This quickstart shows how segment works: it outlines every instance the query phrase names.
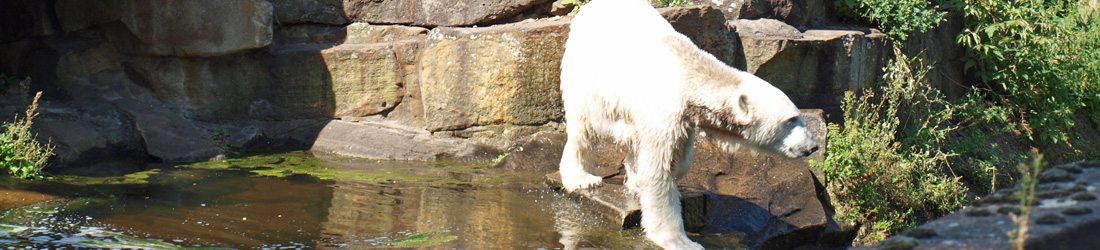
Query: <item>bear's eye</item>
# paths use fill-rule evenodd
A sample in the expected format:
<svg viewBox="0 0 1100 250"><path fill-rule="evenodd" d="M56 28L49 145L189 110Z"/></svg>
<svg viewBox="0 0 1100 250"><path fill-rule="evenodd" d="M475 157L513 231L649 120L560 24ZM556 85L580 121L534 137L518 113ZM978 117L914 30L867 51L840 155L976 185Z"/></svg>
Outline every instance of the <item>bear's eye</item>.
<svg viewBox="0 0 1100 250"><path fill-rule="evenodd" d="M793 125L797 123L799 117L797 116L793 117L792 117L786 120L785 123L789 125Z"/></svg>

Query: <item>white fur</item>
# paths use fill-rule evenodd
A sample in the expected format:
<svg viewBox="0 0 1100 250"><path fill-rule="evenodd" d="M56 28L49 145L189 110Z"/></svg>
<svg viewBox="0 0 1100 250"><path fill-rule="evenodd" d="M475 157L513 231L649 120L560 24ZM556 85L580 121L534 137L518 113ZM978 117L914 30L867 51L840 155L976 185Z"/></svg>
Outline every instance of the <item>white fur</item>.
<svg viewBox="0 0 1100 250"><path fill-rule="evenodd" d="M638 196L643 212L642 224L649 239L665 249L703 249L686 237L683 225L676 180L689 171L693 150L695 130L700 129L730 150L743 146L756 150L794 157L809 155L817 146L799 115L798 109L780 90L756 76L727 66L696 46L686 37L679 33L644 0L596 0L582 7L572 24L562 62L561 87L563 95L568 137L560 167L564 188L569 191L600 185L602 177L590 174L593 164L592 145L598 136L609 136L627 148L627 158L623 161L628 173L627 187Z"/></svg>

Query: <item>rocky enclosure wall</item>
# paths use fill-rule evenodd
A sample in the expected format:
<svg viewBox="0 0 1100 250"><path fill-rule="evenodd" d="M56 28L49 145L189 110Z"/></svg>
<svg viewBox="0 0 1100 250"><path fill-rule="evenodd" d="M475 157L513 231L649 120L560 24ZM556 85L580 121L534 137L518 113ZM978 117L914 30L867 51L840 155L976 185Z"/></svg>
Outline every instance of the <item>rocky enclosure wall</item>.
<svg viewBox="0 0 1100 250"><path fill-rule="evenodd" d="M174 1L168 0L16 0L4 2L0 43L0 72L17 77L31 76L29 91L45 91L46 101L38 121L41 137L58 146L54 168L149 160L171 162L205 160L225 153L269 145L312 147L330 120L381 122L433 137L457 137L490 149L481 155L504 150L514 138L556 128L563 121L558 84L559 64L570 22L559 4L546 0L473 1L307 0ZM874 29L833 26L829 1L752 1L696 1L693 7L662 8L661 13L680 31L728 64L757 74L785 91L800 107L824 109L834 114L843 92L875 83L888 56L886 39ZM12 114L22 109L27 95L19 86L4 86L3 111ZM418 159L470 156L445 155Z"/></svg>

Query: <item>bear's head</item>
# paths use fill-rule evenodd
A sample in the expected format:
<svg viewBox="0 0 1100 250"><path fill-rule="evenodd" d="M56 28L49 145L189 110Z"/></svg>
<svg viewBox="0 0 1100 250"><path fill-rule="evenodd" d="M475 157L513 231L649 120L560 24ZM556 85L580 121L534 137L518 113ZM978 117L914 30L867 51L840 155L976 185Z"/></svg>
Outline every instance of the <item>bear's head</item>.
<svg viewBox="0 0 1100 250"><path fill-rule="evenodd" d="M738 71L736 79L731 83L725 84L721 87L697 94L696 100L689 104L688 115L692 117L696 126L703 130L707 135L721 144L726 150L733 151L739 148L747 148L754 151L771 153L794 158L808 156L820 148L802 119L798 109L783 92L769 83L747 72Z"/></svg>

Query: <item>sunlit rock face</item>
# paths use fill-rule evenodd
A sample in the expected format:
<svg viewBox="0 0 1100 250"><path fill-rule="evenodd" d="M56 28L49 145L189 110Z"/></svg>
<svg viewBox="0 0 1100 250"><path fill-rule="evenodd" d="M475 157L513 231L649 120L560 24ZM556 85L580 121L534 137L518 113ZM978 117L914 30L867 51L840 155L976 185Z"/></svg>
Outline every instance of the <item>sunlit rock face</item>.
<svg viewBox="0 0 1100 250"><path fill-rule="evenodd" d="M460 1L442 0L408 1L347 0L346 0L343 4L344 11L350 21L383 24L397 24L432 27L441 26L466 26L491 24L507 20L519 13L540 4L547 2L547 0L482 0Z"/></svg>

